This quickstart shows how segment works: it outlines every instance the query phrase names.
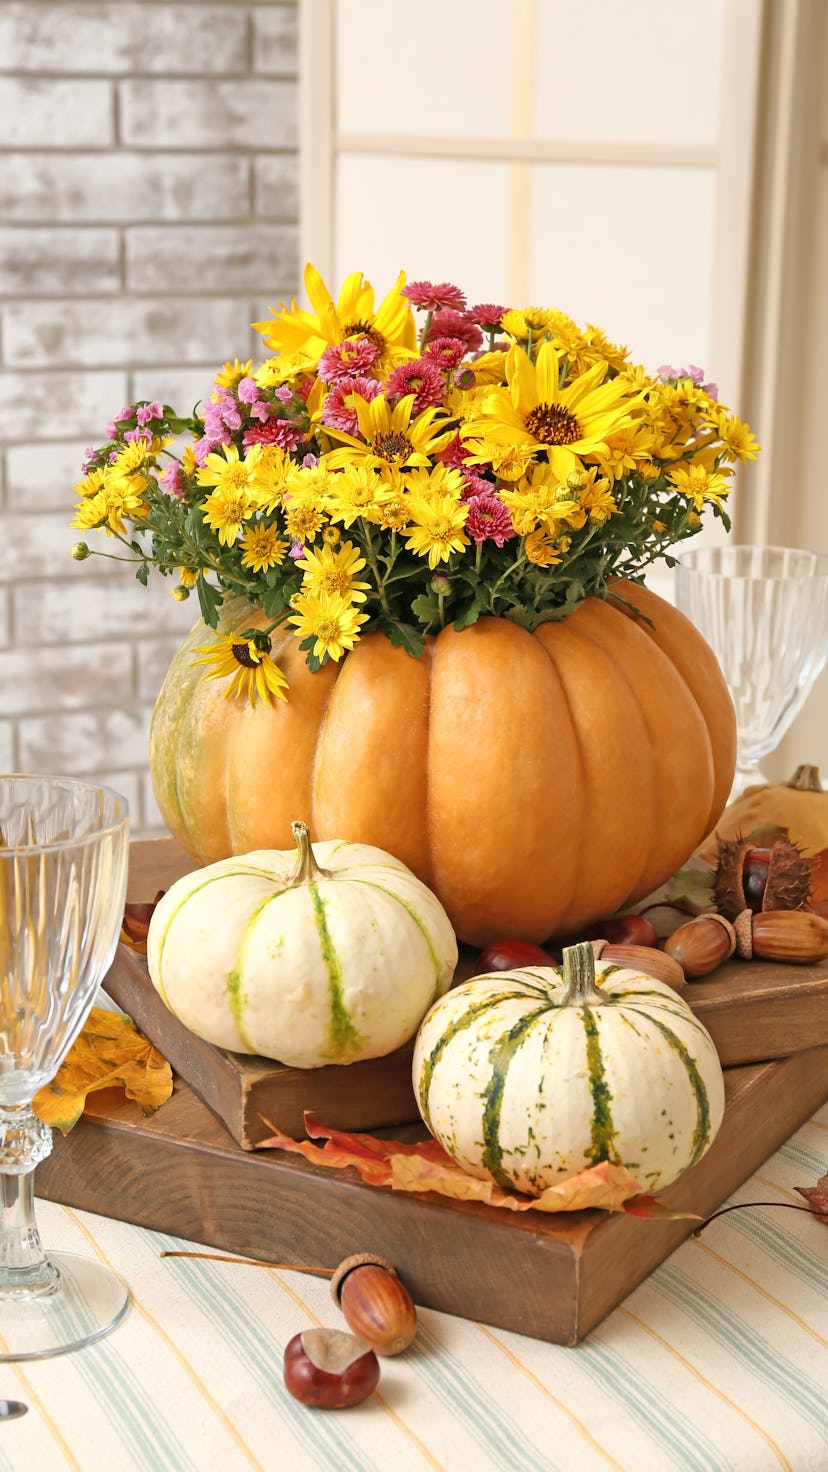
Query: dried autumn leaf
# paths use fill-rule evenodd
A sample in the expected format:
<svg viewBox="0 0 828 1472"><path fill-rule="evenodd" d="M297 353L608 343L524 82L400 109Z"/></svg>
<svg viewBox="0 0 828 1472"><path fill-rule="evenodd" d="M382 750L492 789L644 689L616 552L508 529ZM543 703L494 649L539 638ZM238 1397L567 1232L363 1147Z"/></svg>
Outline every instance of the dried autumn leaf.
<svg viewBox="0 0 828 1472"><path fill-rule="evenodd" d="M150 921L155 908L165 891L160 889L151 903L128 902L125 906L119 940L137 952L145 954L147 949L147 938Z"/></svg>
<svg viewBox="0 0 828 1472"><path fill-rule="evenodd" d="M797 1192L805 1198L811 1211L824 1225L828 1226L828 1173L819 1179L815 1187L796 1187Z"/></svg>
<svg viewBox="0 0 828 1472"><path fill-rule="evenodd" d="M313 1163L337 1169L353 1166L368 1184L409 1192L433 1192L456 1199L477 1201L515 1211L535 1210L557 1212L598 1208L609 1211L626 1210L629 1200L653 1201L641 1196L641 1187L626 1168L601 1162L532 1198L502 1189L489 1180L479 1180L461 1169L434 1139L413 1143L381 1139L367 1134L341 1132L326 1126L306 1115L307 1141L295 1141L265 1120L273 1135L256 1148L277 1148L300 1154ZM665 1214L642 1209L638 1215ZM316 1138L327 1142L321 1147L312 1143Z"/></svg>
<svg viewBox="0 0 828 1472"><path fill-rule="evenodd" d="M123 1087L127 1097L136 1101L146 1115L153 1114L172 1094L172 1074L170 1066L160 1053L137 1029L131 1019L124 1014L93 1007L81 1033L75 1041L53 1080L36 1093L33 1105L35 1112L44 1123L67 1134L81 1115L89 1094L118 1084Z"/></svg>

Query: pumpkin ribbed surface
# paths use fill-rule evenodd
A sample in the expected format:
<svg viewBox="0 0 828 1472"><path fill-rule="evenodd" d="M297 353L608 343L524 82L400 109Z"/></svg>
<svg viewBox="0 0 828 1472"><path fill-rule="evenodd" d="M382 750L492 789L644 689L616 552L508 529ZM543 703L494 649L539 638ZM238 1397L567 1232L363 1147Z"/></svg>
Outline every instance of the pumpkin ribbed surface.
<svg viewBox="0 0 828 1472"><path fill-rule="evenodd" d="M260 851L215 863L178 880L157 903L150 923L147 954L150 977L169 1009L193 1032L222 1048L274 1058L302 1069L385 1055L411 1038L430 1004L449 987L457 959L456 940L444 910L432 894L397 860L374 848L342 842L314 844L314 858L324 871L294 883L295 852Z"/></svg>
<svg viewBox="0 0 828 1472"><path fill-rule="evenodd" d="M346 658L311 675L295 639L286 636L273 653L290 682L289 703L267 708L224 699L223 681L204 679L191 654L206 638L199 624L173 661L156 705L151 738L151 765L158 804L171 833L203 863L256 848L284 846L297 811L307 816L314 840L339 835L392 852L440 897L460 938L480 946L507 933L535 941L571 933L650 892L680 867L715 822L727 798L736 757L733 705L713 653L685 617L646 589L621 583L614 590L651 622L636 618L630 606L590 598L565 620L543 624L532 635L507 619L484 618L460 633L449 626L427 641L423 658L413 659L380 634L366 635ZM246 605L228 608L223 629L260 623Z"/></svg>
<svg viewBox="0 0 828 1472"><path fill-rule="evenodd" d="M627 1167L647 1192L662 1189L700 1159L718 1130L724 1109L723 1076L712 1039L672 989L639 973L598 962L595 969L601 1004L566 1005L567 988L561 969L531 968L477 978L449 992L431 1008L418 1033L413 1062L413 1084L422 1117L433 1135L463 1168L477 1176L532 1195L602 1160Z"/></svg>

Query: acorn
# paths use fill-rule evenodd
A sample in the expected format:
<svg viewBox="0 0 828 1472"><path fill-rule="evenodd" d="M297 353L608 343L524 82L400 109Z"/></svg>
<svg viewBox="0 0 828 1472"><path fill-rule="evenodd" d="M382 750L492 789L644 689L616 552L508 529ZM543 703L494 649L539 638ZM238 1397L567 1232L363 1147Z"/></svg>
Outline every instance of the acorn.
<svg viewBox="0 0 828 1472"><path fill-rule="evenodd" d="M599 939L591 942L595 959L636 970L663 982L677 992L685 985L685 975L678 959L656 948L642 945L614 943Z"/></svg>
<svg viewBox="0 0 828 1472"><path fill-rule="evenodd" d="M706 912L678 927L665 941L665 953L681 966L686 977L692 980L708 975L730 958L736 948L736 938L733 927L725 917L713 912Z"/></svg>
<svg viewBox="0 0 828 1472"><path fill-rule="evenodd" d="M331 1279L331 1296L340 1308L352 1332L367 1343L378 1355L391 1356L400 1353L410 1345L417 1331L417 1315L413 1300L390 1262L376 1254L362 1253L353 1255L341 1262Z"/></svg>
<svg viewBox="0 0 828 1472"><path fill-rule="evenodd" d="M742 838L718 841L718 859L714 880L714 896L717 911L733 922L745 909L755 913L766 911L805 910L811 897L812 888L810 864L796 844L787 839L778 839L768 848L761 848Z"/></svg>
<svg viewBox="0 0 828 1472"><path fill-rule="evenodd" d="M828 921L813 912L788 910L753 912L747 908L734 922L737 951L742 958L749 960L756 957L777 962L804 964L816 962L828 956Z"/></svg>

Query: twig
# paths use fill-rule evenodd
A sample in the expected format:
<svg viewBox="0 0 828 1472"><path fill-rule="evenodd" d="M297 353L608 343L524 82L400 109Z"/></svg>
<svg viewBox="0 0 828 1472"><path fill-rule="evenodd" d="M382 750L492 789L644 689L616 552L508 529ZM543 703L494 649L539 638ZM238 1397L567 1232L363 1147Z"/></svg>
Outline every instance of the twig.
<svg viewBox="0 0 828 1472"><path fill-rule="evenodd" d="M209 1253L177 1250L162 1250L159 1256L164 1257L195 1258L283 1270L288 1270L328 1277L333 1277L335 1269L319 1268L304 1266L293 1263L279 1263L267 1261L257 1261L235 1256Z"/></svg>

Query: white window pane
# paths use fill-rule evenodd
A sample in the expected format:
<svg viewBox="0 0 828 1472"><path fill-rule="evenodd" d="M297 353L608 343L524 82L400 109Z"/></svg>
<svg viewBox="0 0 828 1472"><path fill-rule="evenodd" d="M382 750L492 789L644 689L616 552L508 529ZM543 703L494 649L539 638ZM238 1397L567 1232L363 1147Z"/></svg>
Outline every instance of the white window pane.
<svg viewBox="0 0 828 1472"><path fill-rule="evenodd" d="M500 136L509 133L513 6L506 0L420 0L415 7L405 8L388 0L338 0L336 9L337 125L340 132L426 136Z"/></svg>
<svg viewBox="0 0 828 1472"><path fill-rule="evenodd" d="M342 155L337 168L336 253L337 285L349 271L362 270L382 295L403 268L409 280L450 281L464 289L470 302L501 300L505 291L509 166L501 163Z"/></svg>
<svg viewBox="0 0 828 1472"><path fill-rule="evenodd" d="M551 140L715 143L718 133L724 11L722 0L607 0L537 0L536 135Z"/></svg>
<svg viewBox="0 0 828 1472"><path fill-rule="evenodd" d="M533 168L533 200L530 245L530 294L533 304L557 307L567 312L581 325L588 321L600 326L611 340L627 346L634 360L653 370L664 363L701 365L715 380L715 364L708 363L715 196L715 177L712 170L538 165Z"/></svg>

